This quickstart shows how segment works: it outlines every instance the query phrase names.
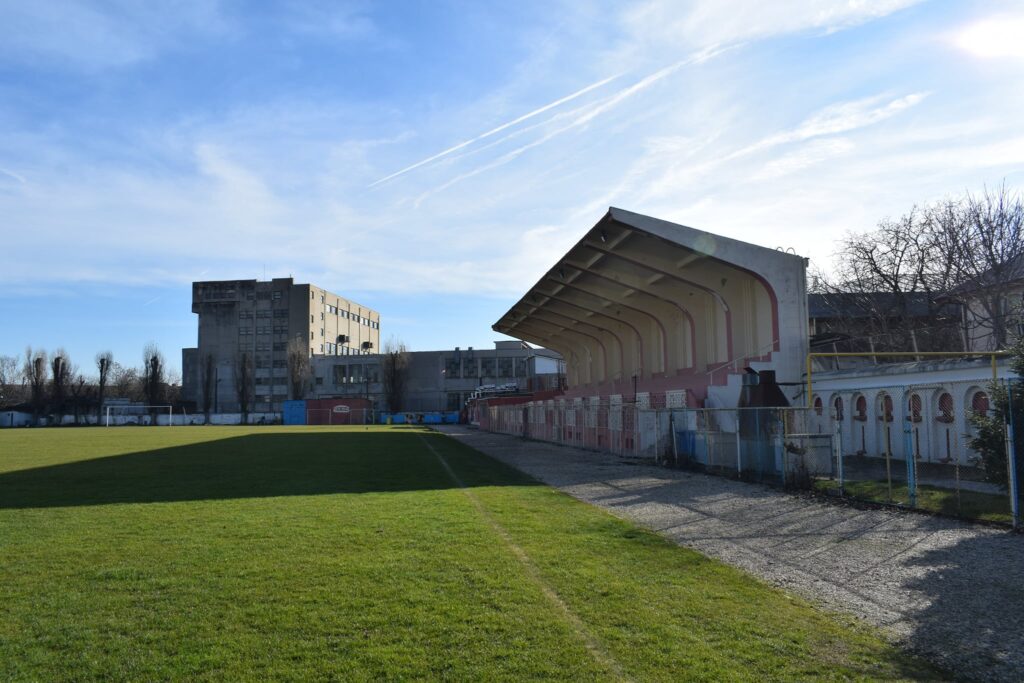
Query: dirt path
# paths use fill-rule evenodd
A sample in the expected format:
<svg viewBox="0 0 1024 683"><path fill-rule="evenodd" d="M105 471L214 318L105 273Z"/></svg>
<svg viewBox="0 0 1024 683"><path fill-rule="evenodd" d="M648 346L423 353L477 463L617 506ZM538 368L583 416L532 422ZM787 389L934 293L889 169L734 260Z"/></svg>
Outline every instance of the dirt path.
<svg viewBox="0 0 1024 683"><path fill-rule="evenodd" d="M826 608L852 613L887 630L904 645L969 679L1024 681L1024 536L954 520L883 510L860 510L723 478L665 469L612 455L532 441L448 425L440 430L567 493L659 532L677 542L749 572L773 584L823 604Z"/></svg>

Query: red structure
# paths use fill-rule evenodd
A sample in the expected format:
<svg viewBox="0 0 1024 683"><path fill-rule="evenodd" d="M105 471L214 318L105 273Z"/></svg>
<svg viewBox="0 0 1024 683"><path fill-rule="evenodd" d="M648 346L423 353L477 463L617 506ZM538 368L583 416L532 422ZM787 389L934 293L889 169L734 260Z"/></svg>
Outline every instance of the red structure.
<svg viewBox="0 0 1024 683"><path fill-rule="evenodd" d="M311 399L306 401L306 425L334 425L367 424L372 423L372 413L370 400L362 398L333 398L329 399Z"/></svg>

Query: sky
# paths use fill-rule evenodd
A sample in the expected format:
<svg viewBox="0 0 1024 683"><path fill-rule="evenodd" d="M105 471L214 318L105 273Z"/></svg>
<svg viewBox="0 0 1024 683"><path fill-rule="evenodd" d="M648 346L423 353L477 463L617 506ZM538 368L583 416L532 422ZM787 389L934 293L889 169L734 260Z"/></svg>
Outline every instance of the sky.
<svg viewBox="0 0 1024 683"><path fill-rule="evenodd" d="M772 248L792 249L828 271L837 239L921 204L1001 184L1024 188L1024 5L1010 1L873 0L652 0L637 2L316 2L285 3L198 0L169 3L0 0L0 354L23 355L25 347L64 348L88 375L96 352L109 349L123 365L140 365L144 345L157 342L172 368L180 365L180 349L197 343L190 284L193 280L286 277L316 284L382 312L381 336L403 340L413 351L486 346L503 337L489 327L613 205Z"/></svg>

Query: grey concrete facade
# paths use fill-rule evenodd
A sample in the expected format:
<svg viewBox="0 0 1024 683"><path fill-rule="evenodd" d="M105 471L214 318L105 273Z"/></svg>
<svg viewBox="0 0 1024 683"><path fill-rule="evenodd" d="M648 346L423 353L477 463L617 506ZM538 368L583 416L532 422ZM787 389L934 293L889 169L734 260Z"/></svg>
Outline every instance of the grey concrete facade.
<svg viewBox="0 0 1024 683"><path fill-rule="evenodd" d="M482 387L516 384L522 392L559 388L560 378L564 376L564 362L558 353L545 348L536 348L518 341L496 342L493 349L459 349L434 351L410 352L403 410L414 412L459 410L472 393ZM366 397L373 401L377 410L385 407L384 390L381 380L382 354L347 358L314 356L312 363L314 377L311 398L350 397Z"/></svg>
<svg viewBox="0 0 1024 683"><path fill-rule="evenodd" d="M239 410L236 382L238 361L242 354L248 354L252 361L254 411L277 411L289 396L287 353L289 343L301 340L311 356L327 355L333 357L367 356L380 346L380 314L371 309L312 284L295 284L292 278L276 278L268 282L253 280L206 281L193 283L192 311L198 315L198 347L182 349L183 399L202 407L204 378L209 371L212 388L212 409L216 412L234 412Z"/></svg>

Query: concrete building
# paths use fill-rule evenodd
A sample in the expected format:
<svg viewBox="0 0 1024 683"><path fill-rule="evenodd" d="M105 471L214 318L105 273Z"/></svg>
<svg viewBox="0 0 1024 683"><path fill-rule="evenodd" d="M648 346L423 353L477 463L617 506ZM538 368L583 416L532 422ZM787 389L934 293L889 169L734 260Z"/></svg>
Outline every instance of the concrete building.
<svg viewBox="0 0 1024 683"><path fill-rule="evenodd" d="M565 364L559 353L543 348L536 348L519 341L497 341L493 349L482 350L473 348L436 351L410 352L403 410L413 412L458 411L475 390L503 387L509 392L515 386L519 392L535 392L558 389L564 380ZM313 379L311 398L365 397L370 399L377 410L383 410L386 403L381 378L382 354L347 358L316 356L312 359Z"/></svg>
<svg viewBox="0 0 1024 683"><path fill-rule="evenodd" d="M793 383L790 398L797 396L808 346L808 317L804 258L612 207L494 326L494 330L562 352L567 364L568 390L563 400L616 403L635 401L653 406L737 406L744 368L775 371L778 382Z"/></svg>
<svg viewBox="0 0 1024 683"><path fill-rule="evenodd" d="M293 278L276 278L268 282L252 280L206 281L193 283L192 311L198 315L198 345L182 350L183 399L202 407L204 379L208 372L214 412L237 412L239 404L235 379L241 354L247 354L252 359L253 411L278 411L289 396L287 352L289 343L301 341L311 356L350 357L374 354L380 345L380 317L377 312L315 285L294 283Z"/></svg>

